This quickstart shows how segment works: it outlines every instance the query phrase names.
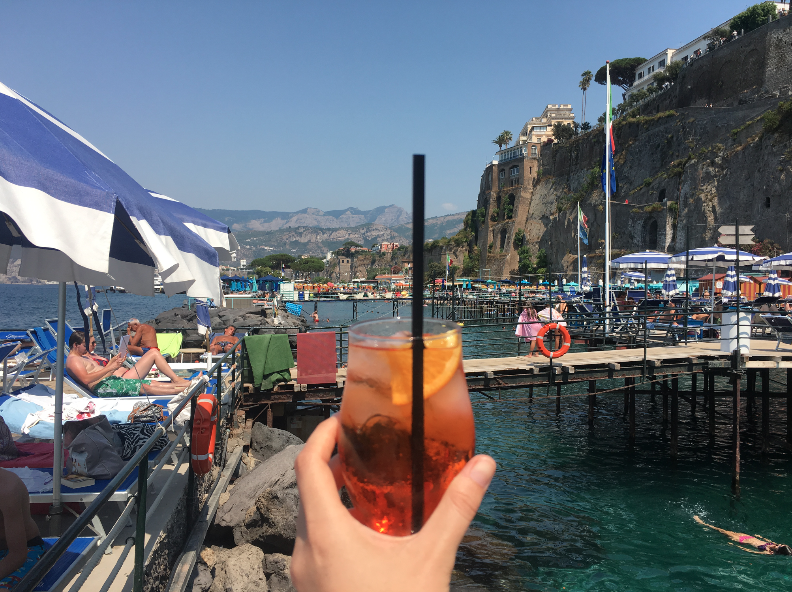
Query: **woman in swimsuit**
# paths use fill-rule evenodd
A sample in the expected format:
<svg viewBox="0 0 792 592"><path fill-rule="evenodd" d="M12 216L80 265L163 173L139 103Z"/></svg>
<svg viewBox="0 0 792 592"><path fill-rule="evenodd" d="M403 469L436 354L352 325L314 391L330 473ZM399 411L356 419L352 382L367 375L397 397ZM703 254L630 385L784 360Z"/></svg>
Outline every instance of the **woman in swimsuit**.
<svg viewBox="0 0 792 592"><path fill-rule="evenodd" d="M694 516L694 520L700 524L717 531L729 537L731 540L743 545L749 545L757 549L756 551L745 549L742 550L752 553L774 555L792 555L792 550L789 546L782 544L778 544L758 536L753 536L741 533L734 532L722 529L706 523L701 520L699 516Z"/></svg>

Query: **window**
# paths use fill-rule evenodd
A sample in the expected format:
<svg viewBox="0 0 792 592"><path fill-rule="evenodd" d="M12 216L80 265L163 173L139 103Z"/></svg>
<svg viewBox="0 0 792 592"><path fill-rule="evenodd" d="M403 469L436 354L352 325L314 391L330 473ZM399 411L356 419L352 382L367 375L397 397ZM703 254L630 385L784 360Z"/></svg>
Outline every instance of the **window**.
<svg viewBox="0 0 792 592"><path fill-rule="evenodd" d="M504 228L500 231L500 246L499 248L501 252L505 249L507 237L507 230L508 229Z"/></svg>
<svg viewBox="0 0 792 592"><path fill-rule="evenodd" d="M513 166L512 168L511 166L509 173L510 173L510 177L514 177L519 175L519 166Z"/></svg>
<svg viewBox="0 0 792 592"><path fill-rule="evenodd" d="M664 68L666 64L666 60L665 58L661 60L660 60L657 65L658 68Z"/></svg>
<svg viewBox="0 0 792 592"><path fill-rule="evenodd" d="M643 71L639 71L637 75L637 80L638 80L642 79L644 75Z"/></svg>
<svg viewBox="0 0 792 592"><path fill-rule="evenodd" d="M664 188L659 191L658 196L658 203L662 203L666 198L666 189Z"/></svg>
<svg viewBox="0 0 792 592"><path fill-rule="evenodd" d="M531 149L531 156L536 157L537 155L537 148L536 146L532 146Z"/></svg>
<svg viewBox="0 0 792 592"><path fill-rule="evenodd" d="M770 197L766 197L765 200L765 206L766 208L770 208Z"/></svg>
<svg viewBox="0 0 792 592"><path fill-rule="evenodd" d="M499 173L499 177L500 179L504 179L505 177L505 169L500 169Z"/></svg>
<svg viewBox="0 0 792 592"><path fill-rule="evenodd" d="M533 131L536 132L546 132L547 130L547 126L534 126Z"/></svg>

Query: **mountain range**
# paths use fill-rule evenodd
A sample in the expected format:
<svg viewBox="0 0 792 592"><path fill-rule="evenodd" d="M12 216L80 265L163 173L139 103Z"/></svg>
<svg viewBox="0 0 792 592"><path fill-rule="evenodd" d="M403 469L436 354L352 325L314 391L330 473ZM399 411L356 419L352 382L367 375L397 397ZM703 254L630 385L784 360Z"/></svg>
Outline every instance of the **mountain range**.
<svg viewBox="0 0 792 592"><path fill-rule="evenodd" d="M202 212L213 218L226 224L234 231L272 231L287 228L307 227L326 228L337 228L354 227L366 224L377 224L388 227L394 227L412 222L410 214L402 208L394 205L388 205L364 211L357 208L350 208L339 210L324 211L317 208L307 208L294 212L247 210L198 209Z"/></svg>

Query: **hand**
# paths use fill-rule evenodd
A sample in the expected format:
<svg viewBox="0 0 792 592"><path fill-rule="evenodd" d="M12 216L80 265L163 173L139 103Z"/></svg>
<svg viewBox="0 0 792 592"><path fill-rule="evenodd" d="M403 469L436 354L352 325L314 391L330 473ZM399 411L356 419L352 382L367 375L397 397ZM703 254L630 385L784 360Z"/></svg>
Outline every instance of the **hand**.
<svg viewBox="0 0 792 592"><path fill-rule="evenodd" d="M112 367L113 370L117 369L121 367L125 357L119 354L111 359L108 363L106 367Z"/></svg>
<svg viewBox="0 0 792 592"><path fill-rule="evenodd" d="M291 574L294 587L303 592L347 592L351 590L382 591L447 591L458 547L476 513L495 471L495 461L489 457L481 455L473 458L454 479L433 514L419 533L405 537L395 537L378 533L358 522L340 501L338 490L343 483L338 456L330 458L336 442L339 426L337 418L332 417L318 426L295 461L300 500L296 542L292 559Z"/></svg>

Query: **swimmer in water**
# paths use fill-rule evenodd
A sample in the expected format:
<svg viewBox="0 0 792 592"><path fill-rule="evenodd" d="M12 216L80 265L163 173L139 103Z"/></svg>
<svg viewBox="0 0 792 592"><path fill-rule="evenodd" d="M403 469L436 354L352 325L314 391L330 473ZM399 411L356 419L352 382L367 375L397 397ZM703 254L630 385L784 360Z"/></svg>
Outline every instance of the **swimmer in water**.
<svg viewBox="0 0 792 592"><path fill-rule="evenodd" d="M319 320L318 312L314 311L312 315L313 321L318 324Z"/></svg>
<svg viewBox="0 0 792 592"><path fill-rule="evenodd" d="M747 552L758 554L779 555L792 555L792 550L789 546L782 544L778 544L758 536L753 536L741 533L734 532L722 529L706 523L701 520L699 516L694 516L694 520L698 523L728 536L731 540L743 545L749 545L757 549L756 551L748 549L741 549Z"/></svg>

